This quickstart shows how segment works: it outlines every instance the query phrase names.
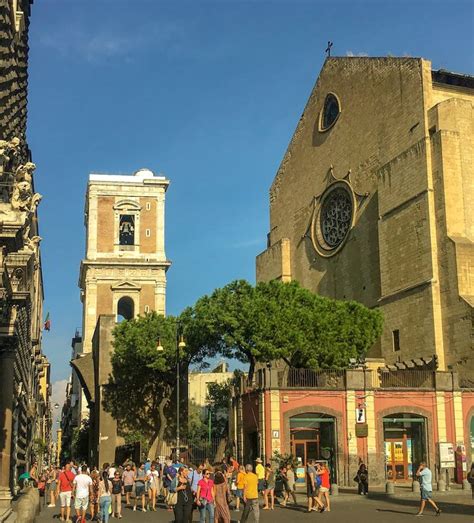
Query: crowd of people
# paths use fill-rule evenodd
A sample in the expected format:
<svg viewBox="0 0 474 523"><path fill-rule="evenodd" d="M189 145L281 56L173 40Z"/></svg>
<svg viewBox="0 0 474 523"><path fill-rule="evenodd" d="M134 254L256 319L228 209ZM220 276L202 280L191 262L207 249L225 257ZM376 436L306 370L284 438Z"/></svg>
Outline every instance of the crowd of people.
<svg viewBox="0 0 474 523"><path fill-rule="evenodd" d="M264 465L261 458L256 458L256 465L241 465L231 457L212 467L208 462L189 466L177 460L150 460L137 464L128 462L121 466L106 463L99 469L77 464L73 460L62 467L50 467L39 475L36 462L30 472L30 479L43 489L50 508L55 507L59 499L60 511L60 520L69 523L75 518L75 523L85 523L86 519L108 523L110 517L121 519L123 507L144 512L157 510L158 501L162 502L167 510L174 513L176 523L192 522L193 510L198 510L200 523L231 523L230 510L241 512L240 522L245 523L251 515L258 523L261 510L274 510L276 498L275 493L276 484L279 479L282 499L278 505L285 507L292 503L297 507L296 490L296 470L290 463L276 469L269 463ZM330 482L329 470L324 463L316 463L310 460L306 468L306 475L309 512L330 510L329 490Z"/></svg>

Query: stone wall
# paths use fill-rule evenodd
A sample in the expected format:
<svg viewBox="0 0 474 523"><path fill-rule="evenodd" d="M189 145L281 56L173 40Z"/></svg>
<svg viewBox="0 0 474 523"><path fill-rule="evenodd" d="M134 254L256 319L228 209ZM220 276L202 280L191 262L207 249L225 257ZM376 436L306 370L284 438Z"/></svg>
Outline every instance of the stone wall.
<svg viewBox="0 0 474 523"><path fill-rule="evenodd" d="M332 298L358 301L369 307L381 307L385 317L384 333L371 355L382 355L388 363L437 355L440 369L474 370L473 346L474 260L474 191L472 167L474 79L467 77L453 78L459 85L449 85L449 74L444 74L444 83L432 82L443 77L432 73L430 61L416 58L348 58L331 57L326 60L270 189L270 229L267 249L256 258L257 282L275 279L296 280L312 291ZM318 247L318 227L323 202L328 190L341 183L352 193L354 210L350 231L340 247L331 252ZM328 94L338 97L340 111L335 123L326 130L321 130L321 117ZM394 330L399 332L400 348L394 351Z"/></svg>

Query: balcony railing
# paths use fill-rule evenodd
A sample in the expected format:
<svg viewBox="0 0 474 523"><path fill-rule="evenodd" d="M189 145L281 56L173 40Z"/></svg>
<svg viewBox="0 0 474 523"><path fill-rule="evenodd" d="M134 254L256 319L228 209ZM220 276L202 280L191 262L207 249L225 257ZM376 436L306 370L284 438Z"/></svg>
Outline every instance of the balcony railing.
<svg viewBox="0 0 474 523"><path fill-rule="evenodd" d="M293 368L288 370L288 372L282 376L282 387L291 388L306 388L332 390L345 390L345 370L323 370L301 369Z"/></svg>
<svg viewBox="0 0 474 523"><path fill-rule="evenodd" d="M435 389L435 371L429 370L398 370L396 371L381 371L376 373L372 373L373 380L372 381L374 387L379 387L385 389ZM380 383L377 385L377 381Z"/></svg>

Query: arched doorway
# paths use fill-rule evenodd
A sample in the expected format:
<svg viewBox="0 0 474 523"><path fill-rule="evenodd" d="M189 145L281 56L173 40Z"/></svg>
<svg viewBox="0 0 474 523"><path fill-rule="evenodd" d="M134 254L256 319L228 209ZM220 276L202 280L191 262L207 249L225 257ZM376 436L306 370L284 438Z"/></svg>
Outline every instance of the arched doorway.
<svg viewBox="0 0 474 523"><path fill-rule="evenodd" d="M133 299L127 296L124 296L118 301L117 306L117 322L119 323L125 320L129 320L134 318L134 303Z"/></svg>
<svg viewBox="0 0 474 523"><path fill-rule="evenodd" d="M304 466L311 459L327 462L331 473L331 481L337 482L336 471L337 456L336 455L337 444L336 431L336 421L334 417L323 413L310 413L300 414L290 417L290 434L291 454L297 458Z"/></svg>
<svg viewBox="0 0 474 523"><path fill-rule="evenodd" d="M392 414L383 418L385 458L385 469L386 479L400 482L407 481L411 481L416 470L420 462L427 460L427 445L426 418L417 414L405 413Z"/></svg>

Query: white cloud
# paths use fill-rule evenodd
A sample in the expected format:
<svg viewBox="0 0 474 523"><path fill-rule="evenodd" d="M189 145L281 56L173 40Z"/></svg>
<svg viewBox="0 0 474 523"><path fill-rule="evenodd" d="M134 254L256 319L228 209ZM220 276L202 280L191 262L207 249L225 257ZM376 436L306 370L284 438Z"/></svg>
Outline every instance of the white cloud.
<svg viewBox="0 0 474 523"><path fill-rule="evenodd" d="M264 243L265 240L261 238L257 238L259 239L250 239L246 240L238 241L231 245L232 248L236 248L240 249L241 248L247 248L256 246Z"/></svg>
<svg viewBox="0 0 474 523"><path fill-rule="evenodd" d="M159 28L145 25L124 31L120 29L101 28L95 32L90 29L85 29L81 27L70 28L59 27L53 31L44 32L39 35L39 44L54 50L63 57L76 57L91 63L100 63L112 58L122 58L126 60L145 47L152 46L161 50L175 48L181 36L181 31L178 26L172 23L166 23Z"/></svg>
<svg viewBox="0 0 474 523"><path fill-rule="evenodd" d="M349 57L367 57L369 56L368 53L364 52L354 52L350 50L348 51L346 51L346 56Z"/></svg>

